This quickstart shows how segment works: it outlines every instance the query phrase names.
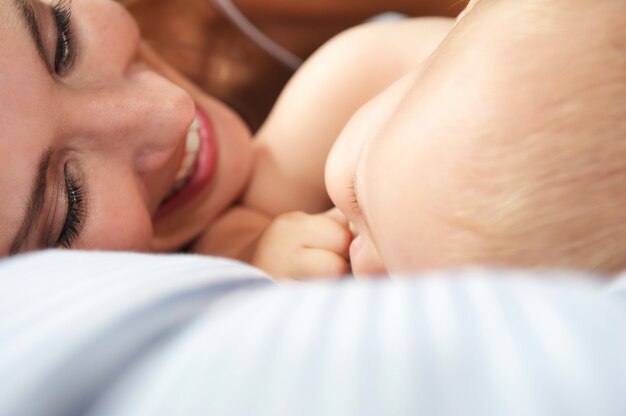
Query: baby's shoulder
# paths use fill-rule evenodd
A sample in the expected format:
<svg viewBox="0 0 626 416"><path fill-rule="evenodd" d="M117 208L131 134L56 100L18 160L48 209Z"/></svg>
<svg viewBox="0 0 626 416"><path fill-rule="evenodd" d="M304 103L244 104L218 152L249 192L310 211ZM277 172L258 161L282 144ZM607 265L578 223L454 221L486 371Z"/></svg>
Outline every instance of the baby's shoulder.
<svg viewBox="0 0 626 416"><path fill-rule="evenodd" d="M454 19L442 17L419 17L377 22L370 22L355 26L342 32L329 40L311 57L310 61L321 60L326 60L334 62L342 62L365 59L371 62L381 60L406 65L408 69L421 63L426 55L433 51L448 33L454 24Z"/></svg>

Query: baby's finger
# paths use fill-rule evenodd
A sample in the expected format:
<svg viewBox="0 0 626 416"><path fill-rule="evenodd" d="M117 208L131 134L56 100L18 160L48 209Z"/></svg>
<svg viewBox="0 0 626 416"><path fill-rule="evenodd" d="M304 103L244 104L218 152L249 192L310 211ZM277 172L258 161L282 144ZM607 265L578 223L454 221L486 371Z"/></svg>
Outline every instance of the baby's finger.
<svg viewBox="0 0 626 416"><path fill-rule="evenodd" d="M333 252L347 259L349 256L349 247L352 240L352 233L347 227L326 216L326 214L322 214L310 218L307 225L307 231L302 245L307 248L322 249Z"/></svg>
<svg viewBox="0 0 626 416"><path fill-rule="evenodd" d="M348 261L340 255L326 250L311 248L302 251L297 262L299 270L295 270L291 275L295 280L328 279L332 279L345 276L349 273L349 268Z"/></svg>

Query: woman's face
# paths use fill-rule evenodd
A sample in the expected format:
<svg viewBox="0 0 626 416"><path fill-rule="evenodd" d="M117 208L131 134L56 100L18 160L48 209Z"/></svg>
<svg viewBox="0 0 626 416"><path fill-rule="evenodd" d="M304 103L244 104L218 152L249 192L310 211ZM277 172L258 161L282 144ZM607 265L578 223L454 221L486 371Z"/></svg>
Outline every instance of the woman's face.
<svg viewBox="0 0 626 416"><path fill-rule="evenodd" d="M624 56L613 51L624 42L624 31L616 32L617 20L607 25L607 15L619 16L620 2L524 0L516 1L483 0L473 1L447 37L427 61L360 109L349 122L332 150L326 165L326 184L332 200L351 222L358 237L352 243L350 254L354 274L397 272L466 265L479 258L485 262L524 266L548 262L547 255L560 239L567 239L576 230L589 235L584 223L574 224L566 234L543 224L556 224L567 217L563 211L576 206L581 189L558 189L568 186L556 173L576 172L577 167L551 163L553 159L575 164L586 157L593 164L599 153L576 152L572 149L585 149L589 141L577 141L579 131L592 137L589 127L623 125ZM503 241L519 243L513 258L495 248L491 259L477 254L494 239L501 237ZM562 203L550 195L557 188L564 197ZM621 89L610 87L612 82L621 78ZM613 98L616 105L595 105ZM547 192L534 185L545 183ZM553 155L568 155L569 159L557 158Z"/></svg>
<svg viewBox="0 0 626 416"><path fill-rule="evenodd" d="M246 182L251 162L250 133L241 120L221 103L204 94L140 44L138 29L132 18L121 6L109 0L74 0L70 3L33 0L7 0L0 3L0 37L3 51L0 58L0 191L4 197L0 200L1 255L48 247L65 247L144 251L174 250L188 242L236 198Z"/></svg>

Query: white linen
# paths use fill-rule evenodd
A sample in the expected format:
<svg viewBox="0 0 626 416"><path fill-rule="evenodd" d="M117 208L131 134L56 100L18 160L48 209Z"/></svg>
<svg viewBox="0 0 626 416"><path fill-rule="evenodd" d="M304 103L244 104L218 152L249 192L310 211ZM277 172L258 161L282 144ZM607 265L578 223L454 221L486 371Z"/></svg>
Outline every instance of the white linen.
<svg viewBox="0 0 626 416"><path fill-rule="evenodd" d="M49 252L0 261L0 415L47 415L385 415L626 415L626 332L626 306L617 282L608 293L606 281L572 273L475 270L423 274L418 279L275 286L257 270L239 263L191 255L152 255L113 253Z"/></svg>

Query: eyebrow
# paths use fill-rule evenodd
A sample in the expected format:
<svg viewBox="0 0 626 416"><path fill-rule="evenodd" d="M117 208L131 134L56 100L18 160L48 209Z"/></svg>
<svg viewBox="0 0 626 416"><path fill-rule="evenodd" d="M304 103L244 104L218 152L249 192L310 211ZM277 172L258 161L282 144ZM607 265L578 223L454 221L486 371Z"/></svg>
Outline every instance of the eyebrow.
<svg viewBox="0 0 626 416"><path fill-rule="evenodd" d="M37 172L27 207L26 214L18 231L10 247L10 255L16 254L19 250L30 233L41 213L44 203L47 185L47 173L54 150L49 147L41 156Z"/></svg>
<svg viewBox="0 0 626 416"><path fill-rule="evenodd" d="M28 30L35 45L37 52L48 72L52 73L53 71L47 59L39 25L35 16L35 12L31 4L28 0L12 0L13 5L17 8L19 13L22 17L23 21L28 29Z"/></svg>

